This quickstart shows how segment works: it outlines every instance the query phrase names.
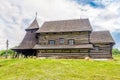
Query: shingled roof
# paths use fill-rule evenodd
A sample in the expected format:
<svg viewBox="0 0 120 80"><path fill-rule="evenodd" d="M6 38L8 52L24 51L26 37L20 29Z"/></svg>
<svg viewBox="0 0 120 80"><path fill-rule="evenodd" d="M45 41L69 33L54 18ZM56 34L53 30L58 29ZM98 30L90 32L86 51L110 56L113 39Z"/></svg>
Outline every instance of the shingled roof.
<svg viewBox="0 0 120 80"><path fill-rule="evenodd" d="M91 33L90 37L90 41L93 43L115 43L112 37L113 36L111 36L109 31L95 31Z"/></svg>
<svg viewBox="0 0 120 80"><path fill-rule="evenodd" d="M37 41L36 37L35 39L36 34L35 33L27 32L24 38L20 44L20 45L13 48L14 49L32 49L35 45Z"/></svg>
<svg viewBox="0 0 120 80"><path fill-rule="evenodd" d="M13 48L11 49L32 49L35 45L37 41L36 35L35 31L39 29L39 26L37 22L36 17L35 19L30 26L26 29L27 33L25 34L24 38L20 44L18 44L20 45Z"/></svg>
<svg viewBox="0 0 120 80"><path fill-rule="evenodd" d="M67 20L55 21L51 21L45 22L42 26L37 32L38 33L52 32L69 32L73 31L71 32L76 31L92 31L92 29L90 23L88 19L75 19L73 20Z"/></svg>
<svg viewBox="0 0 120 80"><path fill-rule="evenodd" d="M36 29L40 28L39 27L36 17L34 20L26 30Z"/></svg>

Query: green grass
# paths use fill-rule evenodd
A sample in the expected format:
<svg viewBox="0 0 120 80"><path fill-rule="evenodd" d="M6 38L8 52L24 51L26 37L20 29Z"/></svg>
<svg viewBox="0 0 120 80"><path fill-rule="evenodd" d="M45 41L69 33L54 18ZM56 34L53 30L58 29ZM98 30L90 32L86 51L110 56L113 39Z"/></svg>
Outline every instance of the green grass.
<svg viewBox="0 0 120 80"><path fill-rule="evenodd" d="M117 55L113 57L115 58L114 60L102 61L95 61L91 60L89 61L85 60L73 59L0 59L0 80L120 80L120 56Z"/></svg>

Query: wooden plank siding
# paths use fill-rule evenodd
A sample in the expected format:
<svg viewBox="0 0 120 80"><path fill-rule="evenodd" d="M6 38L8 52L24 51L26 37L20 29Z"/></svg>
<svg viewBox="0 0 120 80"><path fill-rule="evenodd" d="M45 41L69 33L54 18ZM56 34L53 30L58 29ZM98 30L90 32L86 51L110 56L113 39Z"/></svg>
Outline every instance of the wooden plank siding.
<svg viewBox="0 0 120 80"><path fill-rule="evenodd" d="M112 58L112 54L111 49L112 51L112 46L109 44L94 44L94 49L90 50L90 57L95 58ZM96 45L98 48L99 49L95 49Z"/></svg>
<svg viewBox="0 0 120 80"><path fill-rule="evenodd" d="M77 53L88 53L89 51L89 49L59 49L55 50L51 49L49 50L38 50L38 53L74 53L72 54Z"/></svg>
<svg viewBox="0 0 120 80"><path fill-rule="evenodd" d="M48 42L50 40L55 40L55 45L60 45L59 42L59 38L64 38L64 45L67 45L68 43L69 38L70 39L74 39L75 41L76 46L78 44L82 44L89 43L89 41L88 36L89 36L88 32L71 32L69 33L55 33L51 34L53 33L45 34L40 34L39 39L39 44L42 45L49 45Z"/></svg>
<svg viewBox="0 0 120 80"><path fill-rule="evenodd" d="M51 57L64 58L84 58L89 56L89 49L63 49L65 50L61 49L57 49L59 50L38 50L38 57Z"/></svg>
<svg viewBox="0 0 120 80"><path fill-rule="evenodd" d="M71 53L38 53L38 55L36 56L41 57L50 57L63 58L83 58L88 57L88 53L73 53L75 54Z"/></svg>
<svg viewBox="0 0 120 80"><path fill-rule="evenodd" d="M112 58L112 52L111 54L112 47L110 43L95 43L93 44L94 48L93 49L64 49L52 50L54 49L46 50L40 50L38 51L38 55L43 56L64 56L62 57L67 56L79 56L81 58L85 58L85 56L90 56L92 58ZM89 43L90 41L90 32L86 32L88 31L84 32L67 32L61 33L63 32L59 33L43 33L39 35L39 44L42 45L49 45L49 40L55 40L55 45L68 45L68 41L69 39L73 39L75 40L75 44L73 45L87 44L91 44ZM60 44L59 42L59 38L64 38L64 44ZM96 50L95 48L97 47L100 49Z"/></svg>

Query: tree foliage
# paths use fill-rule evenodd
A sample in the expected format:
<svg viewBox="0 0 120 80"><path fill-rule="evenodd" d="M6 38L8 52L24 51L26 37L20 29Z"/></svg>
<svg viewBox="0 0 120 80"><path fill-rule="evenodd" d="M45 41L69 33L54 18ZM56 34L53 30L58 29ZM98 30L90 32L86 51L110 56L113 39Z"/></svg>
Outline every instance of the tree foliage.
<svg viewBox="0 0 120 80"><path fill-rule="evenodd" d="M0 52L0 56L4 56L6 54L6 50L1 50ZM9 56L10 55L14 54L16 53L12 50L8 50L7 52Z"/></svg>
<svg viewBox="0 0 120 80"><path fill-rule="evenodd" d="M112 53L116 55L120 54L120 50L118 49L114 49L113 48Z"/></svg>

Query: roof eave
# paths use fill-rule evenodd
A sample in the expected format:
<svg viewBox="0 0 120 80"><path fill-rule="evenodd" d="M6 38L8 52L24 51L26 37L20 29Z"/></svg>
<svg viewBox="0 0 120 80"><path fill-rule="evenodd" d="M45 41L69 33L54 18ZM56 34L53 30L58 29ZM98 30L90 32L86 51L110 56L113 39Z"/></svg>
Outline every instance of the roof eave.
<svg viewBox="0 0 120 80"><path fill-rule="evenodd" d="M55 47L57 46L52 47L50 46L44 47L46 46L42 47L41 45L36 45L32 48L35 49L93 49L93 45L91 43L91 45L84 47L86 46L82 47L74 47L77 45L73 46L75 45L70 45L73 47L64 47L60 45L62 47ZM67 46L69 46L68 44ZM40 46L40 47L39 48L39 46Z"/></svg>
<svg viewBox="0 0 120 80"><path fill-rule="evenodd" d="M36 30L40 29L38 28L29 28L25 29L25 31Z"/></svg>
<svg viewBox="0 0 120 80"><path fill-rule="evenodd" d="M54 32L56 31L52 32L46 32L38 31L40 32L36 31L36 33L56 33L69 32L91 32L93 30L84 30L82 31L58 31Z"/></svg>
<svg viewBox="0 0 120 80"><path fill-rule="evenodd" d="M115 44L115 42L92 42L90 43L97 44L102 44L100 43L105 44Z"/></svg>

